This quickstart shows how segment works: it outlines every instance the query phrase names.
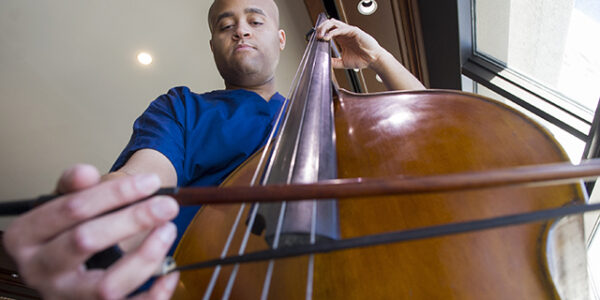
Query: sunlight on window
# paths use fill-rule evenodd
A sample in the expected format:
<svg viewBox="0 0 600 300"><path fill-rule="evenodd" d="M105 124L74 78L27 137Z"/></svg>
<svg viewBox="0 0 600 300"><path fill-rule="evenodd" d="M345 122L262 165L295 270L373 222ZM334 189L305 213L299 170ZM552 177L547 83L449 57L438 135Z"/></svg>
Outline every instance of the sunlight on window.
<svg viewBox="0 0 600 300"><path fill-rule="evenodd" d="M484 0L476 0L475 4L476 10L476 45L477 51L502 63L507 67L520 73L532 80L560 93L592 111L596 108L600 95L600 39L595 37L600 30L600 6L596 0L574 0L554 1L532 0L525 1L519 0L504 1Z"/></svg>
<svg viewBox="0 0 600 300"><path fill-rule="evenodd" d="M570 98L575 99L583 105L592 110L594 110L600 97L600 39L596 37L590 36L591 33L600 34L600 21L575 8L572 12L558 83L558 89Z"/></svg>

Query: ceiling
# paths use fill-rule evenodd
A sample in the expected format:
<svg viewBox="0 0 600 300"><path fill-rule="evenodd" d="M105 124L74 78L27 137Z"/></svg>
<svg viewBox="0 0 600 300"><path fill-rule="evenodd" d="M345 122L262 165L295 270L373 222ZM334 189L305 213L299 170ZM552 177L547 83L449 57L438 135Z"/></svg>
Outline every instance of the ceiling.
<svg viewBox="0 0 600 300"><path fill-rule="evenodd" d="M169 1L149 0L97 0L91 1L59 0L2 0L0 4L0 77L0 136L2 143L0 150L0 200L33 196L51 191L60 171L75 163L84 162L94 164L105 173L128 140L134 120L152 100L174 86L185 85L198 92L222 88L223 84L214 65L208 42L209 38L206 17L210 1L174 0ZM277 74L277 86L281 93L286 94L305 44L303 36L311 26L303 1L279 1L281 26L287 31L288 40ZM152 64L144 67L135 60L140 51L150 52L154 59Z"/></svg>

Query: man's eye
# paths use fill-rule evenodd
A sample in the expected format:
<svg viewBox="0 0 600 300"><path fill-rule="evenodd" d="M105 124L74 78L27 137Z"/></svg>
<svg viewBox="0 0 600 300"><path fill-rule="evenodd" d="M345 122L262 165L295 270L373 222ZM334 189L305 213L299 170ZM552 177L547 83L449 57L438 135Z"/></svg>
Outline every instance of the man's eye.
<svg viewBox="0 0 600 300"><path fill-rule="evenodd" d="M233 25L223 25L225 26L221 26L221 30L227 30L233 27Z"/></svg>
<svg viewBox="0 0 600 300"><path fill-rule="evenodd" d="M254 25L262 25L263 23L259 21L252 21L251 24Z"/></svg>

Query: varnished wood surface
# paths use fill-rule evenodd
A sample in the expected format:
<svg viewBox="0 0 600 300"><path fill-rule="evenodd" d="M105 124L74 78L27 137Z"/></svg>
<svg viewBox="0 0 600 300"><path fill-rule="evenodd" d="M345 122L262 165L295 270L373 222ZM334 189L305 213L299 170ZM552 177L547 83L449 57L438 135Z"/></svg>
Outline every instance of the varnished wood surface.
<svg viewBox="0 0 600 300"><path fill-rule="evenodd" d="M346 94L336 105L336 137L338 157L338 175L343 178L398 175L419 176L458 172L487 170L503 167L566 161L565 154L547 132L520 114L501 104L461 93L442 91L384 93L375 98ZM552 299L558 297L546 267L544 251L548 223L538 223L391 245L349 250L315 256L313 299ZM360 200L339 202L341 236L345 238L370 234L502 215L560 206L573 202L583 202L583 194L578 184L548 187L514 187L489 190L395 197L389 201ZM204 207L191 224L177 250L175 258L180 265L219 256L235 214L235 207L231 205L212 205ZM305 299L307 257L277 261L269 299ZM234 286L232 299L259 299L267 263L242 265ZM212 270L183 272L175 299L197 299L202 296ZM213 298L220 298L232 267L225 267L221 272ZM262 237L251 236L248 250L264 249L266 245ZM242 221L228 255L236 253L245 227ZM229 184L244 184L237 181L244 171L240 170L229 180Z"/></svg>

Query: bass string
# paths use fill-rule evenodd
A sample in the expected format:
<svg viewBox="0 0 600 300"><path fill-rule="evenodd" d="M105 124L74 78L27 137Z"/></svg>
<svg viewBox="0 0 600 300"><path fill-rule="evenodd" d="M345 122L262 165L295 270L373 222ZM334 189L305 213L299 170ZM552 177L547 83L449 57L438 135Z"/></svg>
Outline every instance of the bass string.
<svg viewBox="0 0 600 300"><path fill-rule="evenodd" d="M285 218L285 211L287 206L287 202L283 201L280 209L272 248L276 250L279 246L279 242L282 232L283 223ZM265 300L268 299L270 285L271 285L272 278L275 260L270 258L267 271L263 285L261 296L261 300ZM312 299L312 284L314 259L314 255L310 255L307 276L306 299ZM316 209L317 201L313 200L311 215L311 225L310 240L311 244L314 244L316 237ZM309 51L314 45L316 38L314 34L313 34L305 51L303 61L307 55ZM290 185L292 176L293 168L290 168L288 175L287 183ZM303 72L301 76L304 75L308 61L306 60L302 68ZM296 157L298 147L295 147L293 157ZM299 133L295 144L298 144L300 135ZM290 161L295 161L295 158ZM310 31L314 33L314 30ZM297 92L297 89L293 92Z"/></svg>
<svg viewBox="0 0 600 300"><path fill-rule="evenodd" d="M283 201L281 205L278 217L272 248L276 250L279 246L279 242L281 237L283 224L285 217L285 213L287 206L287 202ZM264 300L268 299L269 292L271 284L275 260L271 259L268 264L267 272L266 272L262 290L261 295L261 299ZM298 80L305 74L306 68L308 61L309 50L313 47L316 39L314 33L309 41L309 44L306 48L303 57L300 69L302 69L302 72L298 78ZM286 181L290 185L292 178L293 166L288 173L288 177ZM294 97L289 98L294 100L298 90L298 85L294 90ZM297 148L299 147L295 147L296 150L294 152L293 157L297 156ZM297 138L296 143L297 145L300 133ZM270 168L267 172L267 176L270 171ZM294 158L290 161L295 161Z"/></svg>
<svg viewBox="0 0 600 300"><path fill-rule="evenodd" d="M277 221L277 226L275 231L275 235L273 241L272 249L277 249L279 246L279 242L281 235L283 224L285 217L285 210L287 206L287 202L283 201L279 211L279 215ZM263 286L261 297L262 300L266 300L269 294L269 290L273 276L273 271L275 263L275 260L271 259L269 263ZM298 147L300 140L301 133L297 134L294 150L291 161L292 163L296 161L296 157L298 154ZM316 40L315 34L313 34L305 51L305 55L308 55L309 50L313 47ZM294 169L292 166L288 172L286 183L291 185ZM304 72L306 69L306 64L308 64L308 59L304 64L302 76ZM311 215L313 215L316 211L313 206L313 211ZM306 110L306 106L302 112L303 114ZM302 116L301 120L305 119ZM315 220L311 220L311 223Z"/></svg>
<svg viewBox="0 0 600 300"><path fill-rule="evenodd" d="M229 249L235 233L240 221L246 204L242 203L237 213L236 218L232 227L220 256L222 258L226 257L227 253ZM203 296L203 300L208 300L211 296L213 291L219 274L221 269L221 265L217 265L214 269L208 286Z"/></svg>
<svg viewBox="0 0 600 300"><path fill-rule="evenodd" d="M251 233L251 229L255 221L258 210L259 205L260 204L256 203L252 208L251 214L251 218L249 221L244 234L243 240L238 251L238 255L243 255L247 246L248 241ZM224 300L229 299L232 291L235 280L236 280L240 265L238 262L234 267L231 273L225 290L222 299Z"/></svg>
<svg viewBox="0 0 600 300"><path fill-rule="evenodd" d="M275 250L278 248L285 215L285 210L287 206L287 202L283 200L280 210L272 248ZM268 299L269 292L274 266L275 259L270 259L261 294L261 300L265 300ZM312 291L314 263L314 256L312 253L309 258L307 278L306 297L307 300L312 299ZM312 200L311 217L311 222L310 243L313 244L316 242L316 228L317 200Z"/></svg>
<svg viewBox="0 0 600 300"><path fill-rule="evenodd" d="M309 259L307 275L306 299L307 300L312 299L313 288L314 272L314 254L310 254ZM317 200L313 198L312 203L311 222L310 241L310 245L314 245L316 241L317 204Z"/></svg>
<svg viewBox="0 0 600 300"><path fill-rule="evenodd" d="M273 243L273 249L277 249L278 247L284 220L285 210L287 206L287 202L283 201L279 213L278 220L275 235ZM270 285L275 261L274 259L270 259L267 271L263 285L261 296L261 300L265 300L268 298Z"/></svg>
<svg viewBox="0 0 600 300"><path fill-rule="evenodd" d="M284 200L281 205L276 228L272 248L277 249L279 245L279 242L282 232L283 223L285 218L285 211L288 203ZM267 300L269 293L269 289L271 285L272 278L275 260L271 259L269 262L263 285L261 296L261 300ZM312 264L313 259L312 256L309 260L308 268L309 268L307 283L306 294L307 299L312 299ZM313 203L311 215L311 243L314 243L316 228L316 200L313 200ZM316 39L313 34L305 51L305 57L307 54L308 50L313 47ZM293 167L289 169L289 170L286 182L291 185L292 181ZM291 160L294 163L298 150L298 146L296 146ZM296 144L298 145L301 133L299 133L296 139ZM302 76L306 68L304 65ZM307 61L303 64L306 65ZM297 92L296 88L295 92Z"/></svg>
<svg viewBox="0 0 600 300"><path fill-rule="evenodd" d="M250 187L256 184L269 155L269 148L275 138L275 135L281 123L282 118L286 109L289 105L289 101L294 98L298 91L297 85L300 78L304 73L308 58L308 52L315 40L314 33L306 48L299 67L296 72L288 95L293 95L290 97L286 97L281 107L266 143L262 151L260 160L251 180ZM255 222L257 212L258 212L259 203L254 203L247 226L242 243L238 252L240 255L244 254L250 234L252 228ZM228 251L234 235L237 230L245 204L242 204L230 232L227 243L225 244L221 254L223 258ZM239 264L235 264L222 297L222 299L227 299L230 297L239 268ZM216 266L208 286L205 292L203 299L210 299L221 268L220 266ZM268 295L274 261L269 263L269 267L264 284L261 298L267 299ZM283 224L284 209L281 209L278 221L278 228L275 238L278 243L281 230L281 224ZM269 168L265 173L268 175ZM281 208L285 208L284 203ZM276 143L275 147L279 147ZM262 177L267 178L267 176Z"/></svg>
<svg viewBox="0 0 600 300"><path fill-rule="evenodd" d="M307 269L308 267L307 273L305 299L307 300L311 300L313 295L314 273L314 258L315 260L314 254L310 254ZM310 239L309 243L313 246L316 242L316 237L317 215L317 200L313 198L312 202L311 215L311 220ZM330 40L330 44L334 45L331 49L336 49L334 43Z"/></svg>

